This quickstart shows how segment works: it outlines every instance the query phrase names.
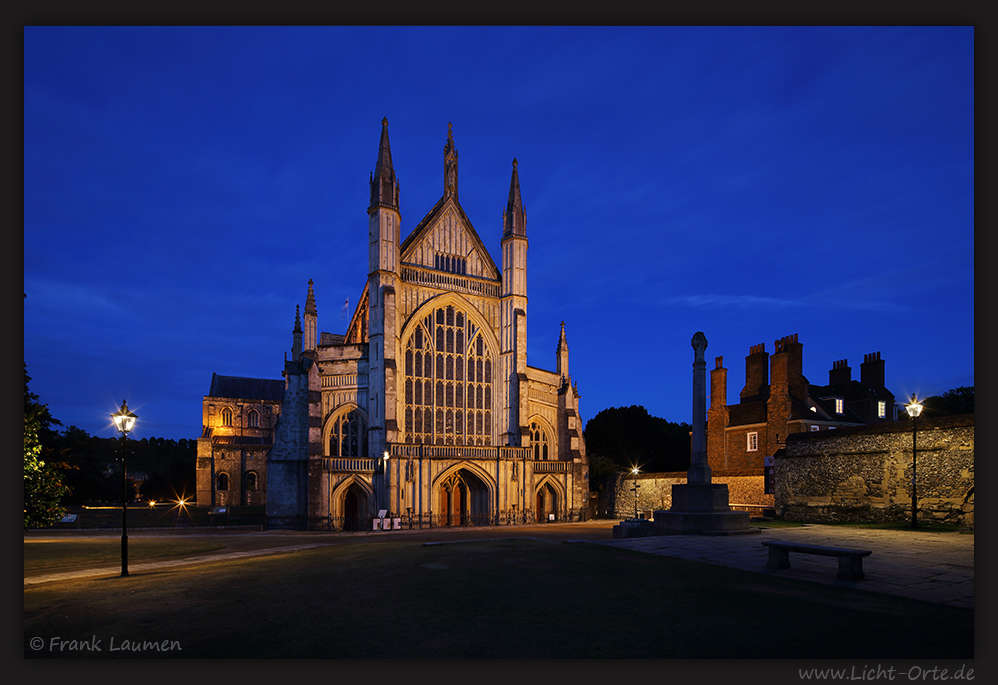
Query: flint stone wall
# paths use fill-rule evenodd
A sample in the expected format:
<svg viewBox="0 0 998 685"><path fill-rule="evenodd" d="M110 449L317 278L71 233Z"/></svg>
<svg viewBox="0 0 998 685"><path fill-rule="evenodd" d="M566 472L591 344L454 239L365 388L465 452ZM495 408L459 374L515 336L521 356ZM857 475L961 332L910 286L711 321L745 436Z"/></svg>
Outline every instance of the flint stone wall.
<svg viewBox="0 0 998 685"><path fill-rule="evenodd" d="M791 435L787 437L786 447L775 455L773 479L777 514L787 520L803 522L902 522L911 520L912 428L910 420L900 420L896 423ZM919 522L938 522L972 529L974 525L974 418L973 414L935 419L919 419L917 429L916 490Z"/></svg>
<svg viewBox="0 0 998 685"><path fill-rule="evenodd" d="M672 485L687 483L687 471L639 474L638 481L637 501L639 517L652 518L652 511L670 509L672 504ZM603 518L633 518L635 513L634 476L627 472L617 472L610 479L598 502L597 516ZM757 473L726 472L712 474L712 482L728 484L729 502L732 506L746 504L774 507L774 497L764 493L764 476Z"/></svg>

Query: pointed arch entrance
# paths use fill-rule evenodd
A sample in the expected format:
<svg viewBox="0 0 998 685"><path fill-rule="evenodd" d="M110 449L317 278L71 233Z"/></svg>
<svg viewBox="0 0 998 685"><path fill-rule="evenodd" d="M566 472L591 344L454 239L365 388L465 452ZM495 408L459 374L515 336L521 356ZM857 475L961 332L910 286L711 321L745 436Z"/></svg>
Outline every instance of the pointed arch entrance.
<svg viewBox="0 0 998 685"><path fill-rule="evenodd" d="M372 519L373 491L368 483L355 477L351 477L337 486L331 494L330 499L330 508L333 521L333 528L340 530L370 530Z"/></svg>
<svg viewBox="0 0 998 685"><path fill-rule="evenodd" d="M491 521L491 491L487 483L469 468L460 468L447 475L440 482L437 488L437 496L436 500L438 525L446 526L488 525Z"/></svg>
<svg viewBox="0 0 998 685"><path fill-rule="evenodd" d="M543 480L535 491L535 517L538 522L556 521L560 519L559 512L564 503L564 493L557 482L549 477Z"/></svg>

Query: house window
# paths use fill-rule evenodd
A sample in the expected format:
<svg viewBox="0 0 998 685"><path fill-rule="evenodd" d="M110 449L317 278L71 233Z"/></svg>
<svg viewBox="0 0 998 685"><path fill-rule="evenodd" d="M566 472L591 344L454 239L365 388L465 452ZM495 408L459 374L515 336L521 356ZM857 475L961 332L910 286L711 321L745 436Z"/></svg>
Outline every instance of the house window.
<svg viewBox="0 0 998 685"><path fill-rule="evenodd" d="M844 414L844 398L835 398L835 410L836 414Z"/></svg>
<svg viewBox="0 0 998 685"><path fill-rule="evenodd" d="M248 415L247 421L248 427L253 428L257 428L259 425L259 413L255 410L251 410Z"/></svg>
<svg viewBox="0 0 998 685"><path fill-rule="evenodd" d="M886 401L878 401L878 418L886 418Z"/></svg>
<svg viewBox="0 0 998 685"><path fill-rule="evenodd" d="M217 487L216 485L218 491L227 491L229 488L229 476L223 472L218 474L217 479Z"/></svg>
<svg viewBox="0 0 998 685"><path fill-rule="evenodd" d="M258 478L257 473L253 471L246 472L245 483L246 481L246 489L249 491L256 491L258 488Z"/></svg>
<svg viewBox="0 0 998 685"><path fill-rule="evenodd" d="M758 451L758 436L757 432L752 432L747 435L747 451Z"/></svg>
<svg viewBox="0 0 998 685"><path fill-rule="evenodd" d="M232 426L232 419L233 415L231 409L225 407L221 414L221 422L223 426Z"/></svg>

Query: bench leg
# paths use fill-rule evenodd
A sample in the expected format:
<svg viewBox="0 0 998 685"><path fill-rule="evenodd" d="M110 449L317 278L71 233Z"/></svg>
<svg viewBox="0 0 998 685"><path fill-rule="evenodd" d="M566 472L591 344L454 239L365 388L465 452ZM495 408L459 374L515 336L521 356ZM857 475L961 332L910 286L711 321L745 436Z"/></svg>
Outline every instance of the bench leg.
<svg viewBox="0 0 998 685"><path fill-rule="evenodd" d="M862 567L862 557L839 556L839 567L837 575L837 579L854 581L864 579L865 577Z"/></svg>
<svg viewBox="0 0 998 685"><path fill-rule="evenodd" d="M785 569L790 567L789 552L786 550L770 546L768 559L767 568L772 569Z"/></svg>

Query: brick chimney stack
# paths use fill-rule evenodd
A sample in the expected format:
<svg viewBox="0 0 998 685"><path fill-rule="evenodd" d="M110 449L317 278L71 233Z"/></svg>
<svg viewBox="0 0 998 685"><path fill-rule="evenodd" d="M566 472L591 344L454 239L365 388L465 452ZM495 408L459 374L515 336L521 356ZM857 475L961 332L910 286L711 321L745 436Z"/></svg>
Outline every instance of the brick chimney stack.
<svg viewBox="0 0 998 685"><path fill-rule="evenodd" d="M864 361L861 365L861 384L866 387L875 389L884 388L885 380L885 363L880 356L880 351L864 355Z"/></svg>
<svg viewBox="0 0 998 685"><path fill-rule="evenodd" d="M829 385L833 386L851 382L851 369L848 364L846 359L833 362L833 367L829 372Z"/></svg>
<svg viewBox="0 0 998 685"><path fill-rule="evenodd" d="M742 401L759 398L764 398L767 394L767 387L769 383L769 355L765 350L765 344L759 344L751 346L749 355L745 359L746 367L746 383L740 395Z"/></svg>

